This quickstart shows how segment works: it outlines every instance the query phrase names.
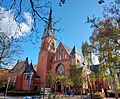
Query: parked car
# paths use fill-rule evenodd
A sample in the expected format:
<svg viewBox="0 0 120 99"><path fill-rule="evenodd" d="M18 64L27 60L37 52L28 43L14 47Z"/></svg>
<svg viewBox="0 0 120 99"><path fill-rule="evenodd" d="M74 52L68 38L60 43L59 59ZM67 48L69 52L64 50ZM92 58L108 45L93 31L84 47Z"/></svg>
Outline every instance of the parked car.
<svg viewBox="0 0 120 99"><path fill-rule="evenodd" d="M51 88L41 88L40 94L46 94L47 95L51 93Z"/></svg>
<svg viewBox="0 0 120 99"><path fill-rule="evenodd" d="M21 99L39 99L39 97L37 96L26 96Z"/></svg>
<svg viewBox="0 0 120 99"><path fill-rule="evenodd" d="M67 91L67 95L77 95L77 91L75 89L71 89Z"/></svg>
<svg viewBox="0 0 120 99"><path fill-rule="evenodd" d="M39 96L35 96L33 97L31 98L33 99L39 99Z"/></svg>
<svg viewBox="0 0 120 99"><path fill-rule="evenodd" d="M34 99L30 96L26 96L21 99Z"/></svg>

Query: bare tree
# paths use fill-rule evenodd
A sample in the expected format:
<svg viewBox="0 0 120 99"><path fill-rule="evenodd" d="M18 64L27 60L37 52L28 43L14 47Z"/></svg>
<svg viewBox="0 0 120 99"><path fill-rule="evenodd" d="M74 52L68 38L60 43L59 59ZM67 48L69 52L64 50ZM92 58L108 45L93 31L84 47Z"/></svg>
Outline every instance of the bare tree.
<svg viewBox="0 0 120 99"><path fill-rule="evenodd" d="M50 0L44 0L46 1L38 0L1 0L0 3L0 39L1 39L0 44L0 65L8 65L14 58L14 56L19 54L19 52L21 52L20 46L20 42L26 40L24 41L28 40L33 44L37 43L39 39L39 37L37 23L40 22L43 24L42 22L44 22L49 25L48 20L49 19L45 17L48 16L48 10L51 6L51 4ZM64 4L65 2L64 0L60 0L58 4ZM27 32L29 32L28 34L29 36L29 40L23 37L27 35ZM57 29L53 27L52 27L53 29L59 32L62 29ZM60 21L58 20L52 24L54 24L54 25ZM6 24L8 25L5 25ZM33 39L34 38L36 39Z"/></svg>
<svg viewBox="0 0 120 99"><path fill-rule="evenodd" d="M11 37L8 35L6 34L8 33L0 32L0 66L8 65L12 63L13 61L13 59L14 61L16 57L14 57L20 54L20 52L22 52L22 51L19 44L18 43L16 38L12 37Z"/></svg>
<svg viewBox="0 0 120 99"><path fill-rule="evenodd" d="M48 18L46 17L48 14L48 10L52 5L52 1L48 0L43 0L45 1L39 0L6 0L8 1L4 0L1 0L0 2L0 6L4 7L6 10L14 10L14 14L15 12L14 16L15 22L16 20L19 24L21 21L25 21L25 18L23 16L24 12L28 12L30 13L32 18L33 18L33 27L30 29L33 31L35 31L37 21L42 22L40 21L44 21L46 23L48 22ZM60 5L65 3L65 0L61 0L59 1Z"/></svg>

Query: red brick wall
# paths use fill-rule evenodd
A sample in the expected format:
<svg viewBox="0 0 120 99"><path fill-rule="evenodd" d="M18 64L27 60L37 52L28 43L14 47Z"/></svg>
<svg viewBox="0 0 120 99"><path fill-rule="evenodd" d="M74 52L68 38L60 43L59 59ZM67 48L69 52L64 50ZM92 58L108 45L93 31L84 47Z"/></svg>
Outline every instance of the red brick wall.
<svg viewBox="0 0 120 99"><path fill-rule="evenodd" d="M23 78L22 82L22 86L21 89L24 90L28 90L28 84L27 73L26 73L24 74L23 74L22 80ZM28 74L29 74L29 73L28 72Z"/></svg>
<svg viewBox="0 0 120 99"><path fill-rule="evenodd" d="M56 49L52 49L50 47L52 43L54 43L54 47L56 48L56 40L48 36L49 37L47 37L43 39L42 39L40 52L38 58L38 60L37 73L40 77L40 87L44 87L45 85L46 78L46 74L47 70L49 70L51 68L52 56L53 54L51 53L54 53Z"/></svg>
<svg viewBox="0 0 120 99"><path fill-rule="evenodd" d="M21 76L18 76L16 80L15 89L19 90L22 89L22 81L23 75L19 75Z"/></svg>
<svg viewBox="0 0 120 99"><path fill-rule="evenodd" d="M48 63L47 64L48 60L47 61L48 57L48 51L44 51L44 52L40 52L39 56L38 61L37 73L40 77L40 82L41 80L40 85L42 87L44 87L44 84L46 79L46 75ZM42 54L44 53L44 55Z"/></svg>

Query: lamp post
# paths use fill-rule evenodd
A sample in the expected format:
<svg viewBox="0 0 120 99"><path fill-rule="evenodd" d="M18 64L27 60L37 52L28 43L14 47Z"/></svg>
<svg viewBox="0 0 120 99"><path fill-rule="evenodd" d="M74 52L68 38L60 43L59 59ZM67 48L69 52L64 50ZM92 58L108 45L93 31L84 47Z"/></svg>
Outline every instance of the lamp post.
<svg viewBox="0 0 120 99"><path fill-rule="evenodd" d="M118 99L118 94L117 90L116 77L118 73L119 75L120 71L120 67L116 65L114 67L114 81L115 91L115 95L116 99Z"/></svg>
<svg viewBox="0 0 120 99"><path fill-rule="evenodd" d="M5 95L5 99L6 99L8 87L9 87L10 77L8 77L6 90Z"/></svg>
<svg viewBox="0 0 120 99"><path fill-rule="evenodd" d="M7 93L10 81L11 77L10 79L10 71L8 69L8 75L6 76L8 76L7 80L7 84L5 94L5 98L3 99L6 99L7 95Z"/></svg>

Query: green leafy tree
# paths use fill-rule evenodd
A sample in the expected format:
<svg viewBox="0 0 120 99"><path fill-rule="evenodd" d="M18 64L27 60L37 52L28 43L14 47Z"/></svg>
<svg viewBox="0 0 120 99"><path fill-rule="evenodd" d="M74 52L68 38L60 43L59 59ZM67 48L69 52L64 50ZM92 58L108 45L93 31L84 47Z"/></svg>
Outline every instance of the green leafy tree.
<svg viewBox="0 0 120 99"><path fill-rule="evenodd" d="M55 73L54 74L52 70L49 70L46 75L46 84L50 87L53 85L56 80L57 77Z"/></svg>
<svg viewBox="0 0 120 99"><path fill-rule="evenodd" d="M93 51L91 52L94 52L97 56L98 54L100 64L99 68L99 72L95 75L98 76L101 81L104 77L104 80L107 80L107 76L105 76L109 74L106 74L107 70L111 71L110 72L109 76L111 76L109 82L110 80L112 84L113 83L115 78L114 78L115 73L113 72L115 72L114 67L117 63L119 67L120 61L119 62L120 56L120 52L119 54L120 46L120 41L119 43L120 37L120 27L119 29L118 24L115 18L114 17L110 17L110 18L99 20L94 24L97 26L93 27L93 31L91 36L90 37L90 43L88 47Z"/></svg>
<svg viewBox="0 0 120 99"><path fill-rule="evenodd" d="M89 53L90 53L89 49L88 45L89 47L89 45L87 41L86 42L82 42L82 53L84 57L88 57Z"/></svg>
<svg viewBox="0 0 120 99"><path fill-rule="evenodd" d="M84 68L80 67L82 68L77 68L77 66L75 65L71 65L70 74L70 78L73 83L73 86L78 86L79 87L78 90L77 88L78 92L80 87L82 88L83 84L85 78L84 78L82 70Z"/></svg>
<svg viewBox="0 0 120 99"><path fill-rule="evenodd" d="M66 75L62 75L60 78L62 79L63 85L65 86L65 90L66 92L66 88L74 85L74 84L70 78L71 77L69 77Z"/></svg>
<svg viewBox="0 0 120 99"><path fill-rule="evenodd" d="M91 23L91 27L93 30L92 35L90 37L90 41L89 45L88 42L86 45L86 42L83 44L83 49L88 51L83 51L83 53L88 52L90 51L96 53L94 54L98 55L100 64L99 68L99 72L96 74L97 78L101 79L102 80L103 78L108 81L108 77L109 79L109 82L110 80L113 84L114 80L114 76L115 74L114 67L117 63L118 67L120 63L119 61L120 59L120 27L120 4L119 0L116 0L112 2L104 7L103 12L103 18L97 18L93 16L93 18L91 19L87 18L87 22L90 23ZM108 70L110 71L110 75L108 76L107 71ZM85 45L86 47L85 49L84 47Z"/></svg>
<svg viewBox="0 0 120 99"><path fill-rule="evenodd" d="M76 66L72 65L71 66L70 75L72 80L74 83L74 85L79 85L80 87L83 83L83 80L82 77L83 79L82 74L82 68L77 68Z"/></svg>
<svg viewBox="0 0 120 99"><path fill-rule="evenodd" d="M99 55L99 60L101 64L101 65L104 69L104 72L109 68L111 76L115 75L114 74L112 68L113 70L113 66L117 63L118 64L120 64L119 62L120 56L119 54L120 46L119 42L120 38L120 30L117 26L116 20L114 18L110 18L108 19L102 20L97 23L95 24L97 24L97 28L94 28L94 30L90 38L91 44L90 46L97 55Z"/></svg>
<svg viewBox="0 0 120 99"><path fill-rule="evenodd" d="M82 53L86 60L87 60L88 64L88 68L90 69L90 65L92 64L91 53L93 52L90 46L87 41L86 42L82 42L82 48L81 46L82 50Z"/></svg>

